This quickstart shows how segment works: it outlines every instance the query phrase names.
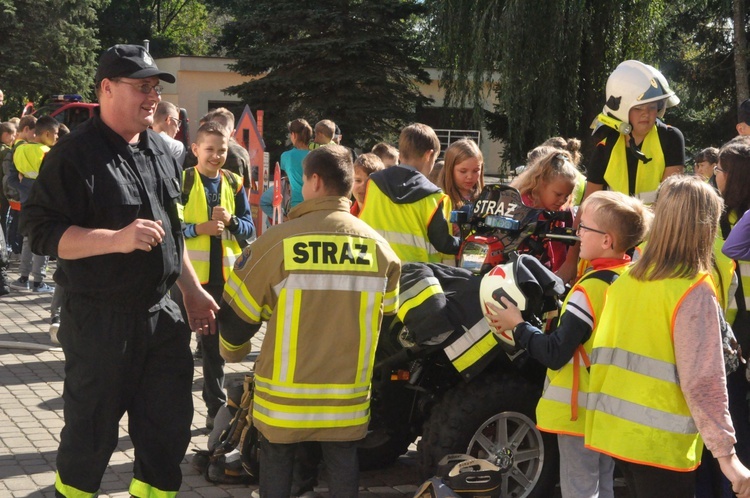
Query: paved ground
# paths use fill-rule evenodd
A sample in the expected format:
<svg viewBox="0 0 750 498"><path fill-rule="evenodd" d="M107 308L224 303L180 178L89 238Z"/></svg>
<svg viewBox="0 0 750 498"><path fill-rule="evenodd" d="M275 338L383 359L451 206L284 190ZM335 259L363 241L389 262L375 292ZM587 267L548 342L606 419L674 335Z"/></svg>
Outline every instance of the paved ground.
<svg viewBox="0 0 750 498"><path fill-rule="evenodd" d="M0 497L54 497L54 461L62 425L62 397L64 358L61 349L53 346L49 338L49 307L52 295L13 291L10 295L0 297ZM196 361L193 388L195 411L192 429L192 441L182 465L184 479L179 497L192 498L248 497L257 486L238 486L216 485L207 482L189 463L193 449L206 449L208 431L204 429L206 410L201 398L202 378L200 361ZM388 469L360 473L360 498L413 496L421 481L417 471L416 448L413 444L410 451ZM125 498L132 474L133 448L127 433L127 416L121 421L119 444L104 475L100 497ZM252 361L226 365L227 383L242 382L245 373L252 368ZM17 279L17 262L12 261L10 276ZM254 351L259 350L262 333L254 338ZM628 496L621 484L616 490L616 497ZM326 496L327 485L322 481L317 491ZM552 498L560 497L559 491Z"/></svg>
<svg viewBox="0 0 750 498"><path fill-rule="evenodd" d="M63 384L64 357L61 350L52 346L48 335L51 294L38 295L28 292L16 292L0 297L0 497L54 497L54 465L60 430L63 426L61 393ZM206 448L207 432L204 428L206 411L201 398L202 378L200 363L196 362L193 389L196 410L193 421L191 445L182 466L184 477L180 497L248 497L257 486L219 486L209 483L189 465L189 459L192 449ZM360 481L361 497L413 496L419 482L415 454L412 450L388 470L362 473ZM101 497L128 497L127 489L132 475L133 447L126 432L127 422L127 416L121 422L119 443L102 482ZM241 382L245 372L252 368L252 361L227 366L228 382ZM17 278L17 263L13 262L10 274L13 279ZM322 482L319 491L325 494L326 485Z"/></svg>

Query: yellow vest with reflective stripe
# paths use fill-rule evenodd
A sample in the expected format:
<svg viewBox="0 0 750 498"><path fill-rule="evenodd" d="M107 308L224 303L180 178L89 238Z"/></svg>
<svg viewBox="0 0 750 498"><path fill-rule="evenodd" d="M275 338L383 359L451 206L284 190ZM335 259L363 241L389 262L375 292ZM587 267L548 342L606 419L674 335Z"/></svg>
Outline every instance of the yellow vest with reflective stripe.
<svg viewBox="0 0 750 498"><path fill-rule="evenodd" d="M737 261L742 284L746 309L750 310L750 262L746 261ZM726 319L730 326L734 324L738 310L735 292L728 298L728 304L726 307ZM729 215L729 222L732 229L739 218L735 212L731 212ZM721 261L717 256L717 264L721 264ZM734 260L730 260L734 266ZM725 256L721 255L725 258L730 259ZM713 252L716 256L716 251Z"/></svg>
<svg viewBox="0 0 750 498"><path fill-rule="evenodd" d="M721 233L717 233L713 246L713 253L716 265L711 274L718 301L722 309L725 313L725 317L731 326L730 316L730 312L732 320L736 314L736 307L734 310L728 309L729 305L734 303L734 295L729 296L730 287L735 269L735 265L734 261L722 253L722 249L724 242ZM634 262L639 259L647 243L645 240L635 248L632 260Z"/></svg>
<svg viewBox="0 0 750 498"><path fill-rule="evenodd" d="M596 269L583 276L570 291L561 308L561 317L566 311L569 298L578 290L583 291L586 295L593 320L593 330L588 340L577 348L573 356L565 366L558 370L548 369L545 389L536 409L537 425L540 430L555 433L583 436L585 429L587 398L589 390L589 361L593 343L609 283L595 276ZM620 274L629 266L624 264L607 270Z"/></svg>
<svg viewBox="0 0 750 498"><path fill-rule="evenodd" d="M691 471L700 464L703 443L681 390L677 372L673 341L675 313L681 301L692 288L705 283L713 287L712 280L706 272L692 279L668 279L644 282L634 280L626 270L617 281L610 286L593 346L585 437L586 447L626 461L677 471Z"/></svg>
<svg viewBox="0 0 750 498"><path fill-rule="evenodd" d="M210 272L210 258L211 236L207 235L199 235L185 240L191 263L201 284L208 283ZM208 205L203 184L198 172L196 170L195 177L187 203L182 210L183 220L186 223L200 224L210 220ZM221 235L223 276L226 281L235 261L242 251L236 240L226 227ZM226 208L231 213L235 214L235 194L232 190L229 182L224 178L225 174L235 175L233 173L226 171L221 173L220 192L220 205ZM237 177L237 185L242 186L241 178ZM183 170L183 183L187 172Z"/></svg>
<svg viewBox="0 0 750 498"><path fill-rule="evenodd" d="M746 309L750 309L750 262L744 261L738 261L743 289L745 305ZM726 318L728 323L734 324L738 310L736 296L734 293L729 298L729 304L726 311Z"/></svg>
<svg viewBox="0 0 750 498"><path fill-rule="evenodd" d="M724 240L719 232L714 241L713 251L716 267L712 272L712 276L717 292L717 298L722 309L728 315L729 304L734 302L734 295L730 296L729 293L733 275L735 271L735 262L730 258L723 254L721 250L724 244ZM736 314L736 306L733 311L732 320Z"/></svg>
<svg viewBox="0 0 750 498"><path fill-rule="evenodd" d="M448 196L441 192L433 193L413 203L401 204L396 204L373 182L368 182L365 204L359 218L367 223L387 240L395 253L403 263L412 262L423 262L440 263L443 257L430 242L427 233L427 227L438 209L443 209L443 213L446 220L450 219L450 204Z"/></svg>
<svg viewBox="0 0 750 498"><path fill-rule="evenodd" d="M645 156L652 159L647 163L638 160L634 193L636 197L643 198L644 202L651 203L661 181L666 167L665 160L658 134L658 127L654 126L646 136L641 146L641 150ZM627 163L626 136L620 135L612 150L604 176L605 181L611 190L630 195L629 188L629 180Z"/></svg>

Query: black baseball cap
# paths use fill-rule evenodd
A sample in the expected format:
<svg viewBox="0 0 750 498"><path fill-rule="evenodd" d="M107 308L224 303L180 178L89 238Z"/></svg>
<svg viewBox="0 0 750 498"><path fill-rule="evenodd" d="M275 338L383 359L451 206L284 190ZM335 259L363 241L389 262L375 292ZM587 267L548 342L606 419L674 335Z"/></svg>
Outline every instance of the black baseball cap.
<svg viewBox="0 0 750 498"><path fill-rule="evenodd" d="M745 123L750 125L750 99L746 99L746 100L742 102L738 108L738 123Z"/></svg>
<svg viewBox="0 0 750 498"><path fill-rule="evenodd" d="M106 78L124 77L138 79L158 76L160 80L173 84L177 80L171 73L160 71L144 46L119 44L109 48L101 55L95 78L97 84Z"/></svg>

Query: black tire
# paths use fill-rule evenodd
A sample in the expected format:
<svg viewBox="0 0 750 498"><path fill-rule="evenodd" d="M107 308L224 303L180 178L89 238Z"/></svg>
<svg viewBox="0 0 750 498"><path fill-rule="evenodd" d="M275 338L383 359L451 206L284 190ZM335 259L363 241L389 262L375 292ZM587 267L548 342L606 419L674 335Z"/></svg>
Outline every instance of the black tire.
<svg viewBox="0 0 750 498"><path fill-rule="evenodd" d="M360 444L358 451L359 468L363 471L381 469L389 466L395 462L400 456L407 452L408 448L415 438L411 435L398 432L387 433L378 431L368 432L368 434Z"/></svg>
<svg viewBox="0 0 750 498"><path fill-rule="evenodd" d="M358 449L359 468L363 471L381 469L389 466L408 450L409 445L418 437L410 422L410 411L415 401L415 390L404 387L404 381L395 382L390 379L393 368L408 368L408 357L405 355L394 363L380 364L385 360L394 358L404 353L404 347L399 341L399 336L404 330L403 324L394 317L385 317L381 329L376 356L376 365L372 381L371 418L366 437L361 442Z"/></svg>
<svg viewBox="0 0 750 498"><path fill-rule="evenodd" d="M426 479L435 475L438 464L445 455L455 453L468 453L479 458L484 458L503 468L503 496L516 498L527 497L545 498L553 495L559 472L559 460L556 438L552 435L540 432L535 426L535 409L541 393L541 387L533 384L518 375L507 373L488 373L468 384L459 384L449 391L432 410L431 415L425 424L419 447L420 469ZM508 440L513 440L513 435L518 435L520 441L503 444L497 430L499 426L508 429ZM486 439L482 439L484 447L480 444L469 444L481 428ZM489 453L484 449L491 443L497 443ZM516 461L516 456L522 454L523 458Z"/></svg>

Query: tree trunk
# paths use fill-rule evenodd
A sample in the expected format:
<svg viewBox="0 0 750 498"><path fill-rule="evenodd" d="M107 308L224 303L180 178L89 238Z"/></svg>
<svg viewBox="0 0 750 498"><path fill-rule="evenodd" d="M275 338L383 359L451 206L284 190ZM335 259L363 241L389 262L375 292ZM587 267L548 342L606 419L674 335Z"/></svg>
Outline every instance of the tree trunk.
<svg viewBox="0 0 750 498"><path fill-rule="evenodd" d="M746 56L747 42L745 28L745 0L732 0L733 9L734 33L734 54L737 100L738 105L750 97L750 88L748 83L747 64L747 54Z"/></svg>

